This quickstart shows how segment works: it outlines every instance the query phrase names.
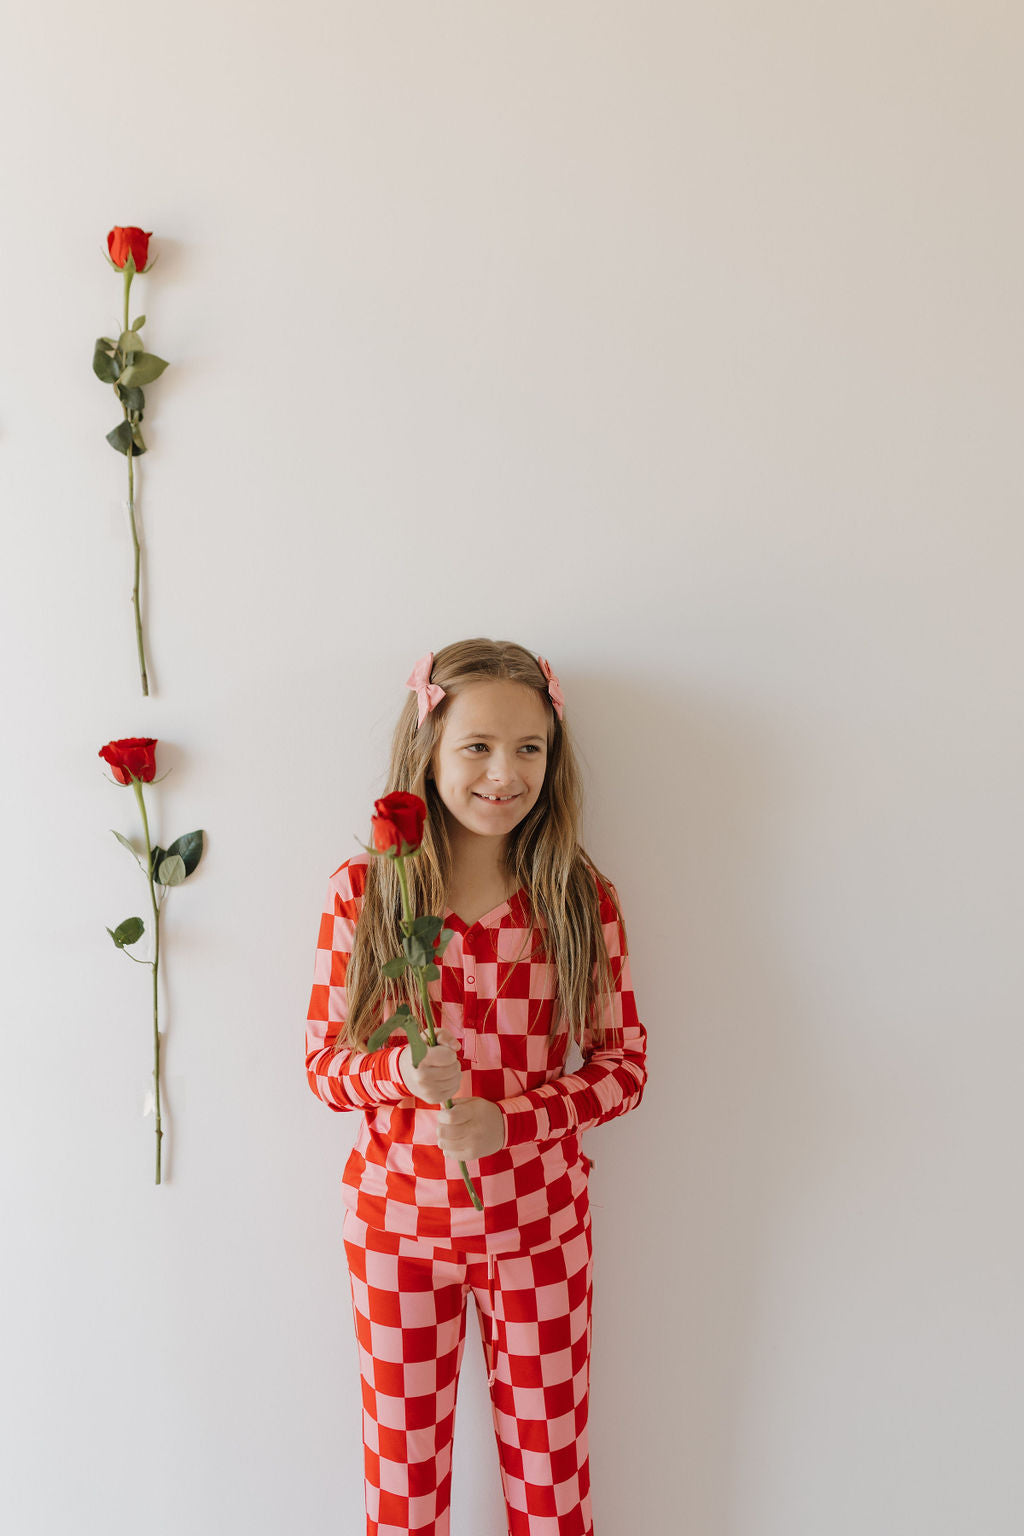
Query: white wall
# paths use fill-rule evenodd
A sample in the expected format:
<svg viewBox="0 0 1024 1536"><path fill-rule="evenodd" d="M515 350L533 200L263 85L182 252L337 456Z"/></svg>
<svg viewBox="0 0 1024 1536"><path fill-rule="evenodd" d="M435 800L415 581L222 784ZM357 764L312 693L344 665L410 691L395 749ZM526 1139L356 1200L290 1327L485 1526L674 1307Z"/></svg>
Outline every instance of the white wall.
<svg viewBox="0 0 1024 1536"><path fill-rule="evenodd" d="M1021 949L1021 277L1021 11L1007 4L722 4L184 3L120 11L42 0L8 19L1 68L3 369L4 1019L0 1169L4 1207L0 1524L14 1536L313 1536L362 1530L358 1391L341 1240L340 1172L355 1123L328 1114L306 1091L300 1053L317 918L327 876L364 834L406 672L420 652L476 632L519 639L553 658L592 778L587 843L622 888L652 1058L643 1109L594 1135L597 1248L593 1431L598 1529L707 1536L1018 1536L1022 1510ZM104 781L97 747L134 733L158 735L173 774L157 792L159 836L206 827L207 860L166 908L167 1183L153 1188L146 975L114 953L103 929L141 906L145 888L107 829L133 830L131 798ZM174 365L153 389L141 483L155 698L136 694L122 463L103 441L117 414L89 369L93 338L117 322L120 286L101 255L111 223L153 228L157 268L135 284L151 345ZM470 1341L457 1440L455 1536L498 1536L502 1526L478 1346Z"/></svg>

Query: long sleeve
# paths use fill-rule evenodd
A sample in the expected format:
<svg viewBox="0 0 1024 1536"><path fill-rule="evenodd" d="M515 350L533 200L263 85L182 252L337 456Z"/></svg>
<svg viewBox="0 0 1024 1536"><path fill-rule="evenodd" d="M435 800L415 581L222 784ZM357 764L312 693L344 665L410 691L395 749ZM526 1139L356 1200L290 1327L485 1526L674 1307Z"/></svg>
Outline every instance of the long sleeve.
<svg viewBox="0 0 1024 1536"><path fill-rule="evenodd" d="M350 862L333 875L320 923L312 990L306 1026L306 1071L310 1089L334 1111L361 1109L381 1104L395 1104L410 1096L400 1073L398 1063L403 1046L388 1046L372 1052L333 1048L347 1017L345 978L354 943L355 924L361 900L366 870Z"/></svg>
<svg viewBox="0 0 1024 1536"><path fill-rule="evenodd" d="M584 1064L575 1072L499 1103L506 1127L505 1147L552 1140L574 1132L588 1130L633 1109L640 1103L646 1081L646 1032L637 1015L623 927L610 903L602 903L603 931L611 965L612 989L608 997L599 1001L605 1016L604 1040L596 1046L588 1029L582 1042Z"/></svg>

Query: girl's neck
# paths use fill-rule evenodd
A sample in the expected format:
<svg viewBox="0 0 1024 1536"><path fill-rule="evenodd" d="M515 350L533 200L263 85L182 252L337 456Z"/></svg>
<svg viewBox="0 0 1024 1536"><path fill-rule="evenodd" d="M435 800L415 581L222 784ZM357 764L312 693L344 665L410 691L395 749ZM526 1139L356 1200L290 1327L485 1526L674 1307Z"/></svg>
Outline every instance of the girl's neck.
<svg viewBox="0 0 1024 1536"><path fill-rule="evenodd" d="M506 838L482 838L453 826L450 830L452 857L452 874L446 895L448 908L458 914L463 921L472 926L482 915L500 906L512 894L505 862Z"/></svg>
<svg viewBox="0 0 1024 1536"><path fill-rule="evenodd" d="M456 889L502 884L506 881L506 853L507 837L481 837L461 827L452 819L449 824L449 838L452 856L451 884Z"/></svg>

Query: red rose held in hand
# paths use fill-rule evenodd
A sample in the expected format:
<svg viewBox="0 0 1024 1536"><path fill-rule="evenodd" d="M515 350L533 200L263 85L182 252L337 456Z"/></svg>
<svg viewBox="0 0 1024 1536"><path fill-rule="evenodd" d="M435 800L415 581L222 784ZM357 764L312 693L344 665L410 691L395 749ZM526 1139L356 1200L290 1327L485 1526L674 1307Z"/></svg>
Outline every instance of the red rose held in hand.
<svg viewBox="0 0 1024 1536"><path fill-rule="evenodd" d="M427 811L426 803L418 796L404 792L395 792L375 801L375 814L372 820L374 845L379 852L401 854L403 841L410 851L418 849L421 843Z"/></svg>
<svg viewBox="0 0 1024 1536"><path fill-rule="evenodd" d="M136 270L141 272L146 265L148 256L148 245L152 233L133 226L125 227L116 226L107 234L108 250L113 264L117 267L123 269L127 261L129 254L133 257Z"/></svg>
<svg viewBox="0 0 1024 1536"><path fill-rule="evenodd" d="M156 738L125 738L110 742L100 749L98 755L108 763L116 780L123 785L129 785L134 777L144 783L152 782L156 773L155 754Z"/></svg>

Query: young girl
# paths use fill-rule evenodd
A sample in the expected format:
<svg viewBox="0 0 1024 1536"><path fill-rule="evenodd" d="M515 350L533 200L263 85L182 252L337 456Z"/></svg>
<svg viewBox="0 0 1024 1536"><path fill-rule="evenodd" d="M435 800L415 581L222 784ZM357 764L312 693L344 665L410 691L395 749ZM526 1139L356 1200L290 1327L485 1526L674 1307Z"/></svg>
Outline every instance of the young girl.
<svg viewBox="0 0 1024 1536"><path fill-rule="evenodd" d="M367 1051L368 1036L402 999L395 983L382 981L382 965L401 951L399 886L393 861L359 853L333 875L321 926L306 1037L308 1084L332 1110L362 1110L362 1123L343 1176L344 1235L362 1374L367 1536L447 1536L456 1392L470 1292L480 1315L510 1536L591 1536L587 1437L591 1295L589 1169L580 1134L638 1105L645 1085L645 1032L636 1015L623 922L614 889L580 846L580 784L559 684L549 665L518 645L479 639L453 644L417 663L394 739L387 791L414 792L429 806L421 853L407 864L415 912L441 915L454 935L440 957L441 978L429 985L439 1040L416 1067L400 1030L383 1049ZM477 1212L458 1170L464 1159L484 1207Z"/></svg>

